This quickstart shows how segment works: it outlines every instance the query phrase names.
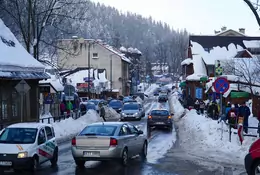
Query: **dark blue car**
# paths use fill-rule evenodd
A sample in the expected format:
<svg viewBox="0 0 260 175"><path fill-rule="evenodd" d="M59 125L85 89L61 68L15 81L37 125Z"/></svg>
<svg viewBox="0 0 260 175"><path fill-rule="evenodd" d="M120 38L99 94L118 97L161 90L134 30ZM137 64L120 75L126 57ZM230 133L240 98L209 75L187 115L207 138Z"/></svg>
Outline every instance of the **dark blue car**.
<svg viewBox="0 0 260 175"><path fill-rule="evenodd" d="M96 110L96 105L92 102L82 102L80 105L80 111L82 115L85 115L88 110Z"/></svg>
<svg viewBox="0 0 260 175"><path fill-rule="evenodd" d="M113 108L113 109L119 113L121 112L121 107L122 109L123 103L119 100L111 100L109 103L109 107Z"/></svg>

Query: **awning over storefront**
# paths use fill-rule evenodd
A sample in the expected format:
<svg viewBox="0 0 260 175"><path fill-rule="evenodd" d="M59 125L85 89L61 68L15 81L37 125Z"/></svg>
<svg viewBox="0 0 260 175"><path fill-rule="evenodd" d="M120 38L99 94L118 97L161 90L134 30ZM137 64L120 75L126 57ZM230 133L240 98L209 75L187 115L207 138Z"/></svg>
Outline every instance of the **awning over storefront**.
<svg viewBox="0 0 260 175"><path fill-rule="evenodd" d="M249 98L249 93L247 92L231 92L231 98Z"/></svg>

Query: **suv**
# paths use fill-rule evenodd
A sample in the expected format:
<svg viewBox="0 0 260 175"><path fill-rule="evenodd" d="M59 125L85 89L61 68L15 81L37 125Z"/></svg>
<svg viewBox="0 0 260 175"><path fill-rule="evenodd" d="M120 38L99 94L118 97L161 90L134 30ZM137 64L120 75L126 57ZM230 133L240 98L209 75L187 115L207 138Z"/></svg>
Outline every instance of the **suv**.
<svg viewBox="0 0 260 175"><path fill-rule="evenodd" d="M39 165L47 161L51 162L52 166L56 166L58 158L58 148L55 136L54 129L51 125L47 124L39 123L18 123L9 126L4 129L0 132L0 172L5 170L12 169L17 170L22 169L26 169L31 171L35 171Z"/></svg>
<svg viewBox="0 0 260 175"><path fill-rule="evenodd" d="M139 105L139 103L135 102L131 102L129 103L125 103L122 108L121 116L119 117L121 117L121 121L123 121L127 119L141 120L142 116L143 115Z"/></svg>

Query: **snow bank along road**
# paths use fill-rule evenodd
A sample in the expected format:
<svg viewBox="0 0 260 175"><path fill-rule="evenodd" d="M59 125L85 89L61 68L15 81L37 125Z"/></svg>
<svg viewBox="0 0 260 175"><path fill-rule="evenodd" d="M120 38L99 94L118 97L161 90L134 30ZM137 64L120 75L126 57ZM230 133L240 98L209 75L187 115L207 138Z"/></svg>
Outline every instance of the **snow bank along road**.
<svg viewBox="0 0 260 175"><path fill-rule="evenodd" d="M138 157L130 161L130 165L128 167L124 168L112 161L108 162L86 162L84 171L77 168L72 157L70 148L71 146L70 142L66 142L62 143L59 147L59 153L58 168L51 168L49 162L41 166L36 175L64 175L85 174L106 175L110 174L127 175L150 175L148 174L157 175L166 175L170 172L165 172L154 167L155 164L158 164L159 159L163 157L167 150L171 148L176 139L176 134L174 128L172 132L160 130L159 131L155 130L151 132L151 136L149 140L148 154L146 162L142 162ZM140 121L129 121L136 125L145 132L147 132L147 115L151 109L155 108L160 105L155 97L152 97L145 101L147 102L144 105L146 112L146 116ZM169 109L168 103L164 103L164 107ZM174 173L169 173L172 174L176 174Z"/></svg>

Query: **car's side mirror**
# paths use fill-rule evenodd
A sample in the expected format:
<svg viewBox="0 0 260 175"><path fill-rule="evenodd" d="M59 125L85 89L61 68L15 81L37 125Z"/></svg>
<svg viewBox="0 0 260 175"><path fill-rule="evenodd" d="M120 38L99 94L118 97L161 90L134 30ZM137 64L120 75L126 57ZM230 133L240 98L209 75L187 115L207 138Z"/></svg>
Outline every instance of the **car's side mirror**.
<svg viewBox="0 0 260 175"><path fill-rule="evenodd" d="M175 113L171 113L171 116L175 115L173 114Z"/></svg>
<svg viewBox="0 0 260 175"><path fill-rule="evenodd" d="M137 134L139 135L143 134L143 131L142 130L138 130Z"/></svg>

